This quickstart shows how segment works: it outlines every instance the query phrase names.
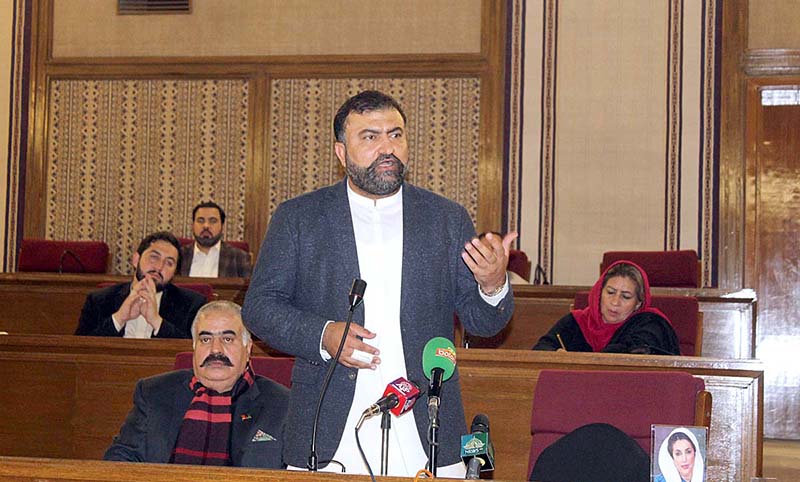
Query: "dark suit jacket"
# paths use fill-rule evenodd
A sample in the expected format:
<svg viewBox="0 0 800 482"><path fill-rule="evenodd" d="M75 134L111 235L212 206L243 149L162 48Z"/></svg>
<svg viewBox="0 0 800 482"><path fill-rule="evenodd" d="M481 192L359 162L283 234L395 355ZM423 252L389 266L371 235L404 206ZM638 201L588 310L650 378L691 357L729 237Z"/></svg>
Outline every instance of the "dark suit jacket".
<svg viewBox="0 0 800 482"><path fill-rule="evenodd" d="M134 395L134 405L119 433L104 456L104 460L158 463L169 463L185 413L194 395L189 388L189 382L193 374L191 370L179 370L143 379L137 383ZM281 454L282 448L282 429L288 401L288 389L264 377L256 376L255 383L238 398L233 409L230 444L230 453L233 466L275 468L282 468ZM262 440L253 440L259 430L269 437L259 434Z"/></svg>
<svg viewBox="0 0 800 482"><path fill-rule="evenodd" d="M358 259L345 181L337 184L290 200L279 206L272 217L245 299L242 316L253 333L276 349L296 356L292 379L291 404L286 424L294 429L287 435L283 458L288 465L306 466L315 408L327 366L320 356L318 347L326 320L345 320L349 306L348 294L354 278L359 277ZM511 291L495 308L480 297L475 279L461 258L465 243L475 235L473 224L464 207L433 193L405 183L403 190L403 250L400 324L408 379L423 381L422 354L424 346L431 338L439 336L454 339L454 310L468 331L481 336L491 336L504 327L513 312L513 295ZM320 418L317 451L319 460L331 460L338 445L354 395L358 370L338 365L334 371ZM459 461L460 437L466 430L457 369L452 378L443 384L439 440L439 466L449 465ZM427 452L427 399L424 395L414 407L420 438ZM364 313L362 305L354 312L354 323L364 324ZM366 284L365 303L369 303L369 279Z"/></svg>
<svg viewBox="0 0 800 482"><path fill-rule="evenodd" d="M110 315L116 312L130 293L131 282L114 285L91 293L86 298L75 334L90 336L124 336L124 329L118 332ZM156 338L191 338L191 325L198 310L206 301L204 297L194 291L177 287L170 283L165 286L159 309L159 315L164 319Z"/></svg>
<svg viewBox="0 0 800 482"><path fill-rule="evenodd" d="M223 241L220 247L220 252L218 268L218 277L249 277L251 273L251 269L250 254L238 248L229 245ZM180 276L189 276L194 252L194 243L181 246L181 263Z"/></svg>

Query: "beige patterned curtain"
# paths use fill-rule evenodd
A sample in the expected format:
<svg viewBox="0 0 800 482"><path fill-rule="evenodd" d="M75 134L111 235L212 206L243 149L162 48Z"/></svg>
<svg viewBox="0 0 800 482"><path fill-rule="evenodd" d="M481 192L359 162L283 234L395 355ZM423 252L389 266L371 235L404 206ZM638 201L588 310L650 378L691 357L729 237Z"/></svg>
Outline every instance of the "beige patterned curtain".
<svg viewBox="0 0 800 482"><path fill-rule="evenodd" d="M56 80L51 83L48 134L47 169L48 173L46 237L50 239L105 240L113 253L112 270L118 273L130 273L129 258L143 236L156 230L169 230L180 236L190 236L191 208L201 200L213 200L222 205L227 215L225 237L235 240L244 238L244 203L248 116L248 83L243 80Z"/></svg>

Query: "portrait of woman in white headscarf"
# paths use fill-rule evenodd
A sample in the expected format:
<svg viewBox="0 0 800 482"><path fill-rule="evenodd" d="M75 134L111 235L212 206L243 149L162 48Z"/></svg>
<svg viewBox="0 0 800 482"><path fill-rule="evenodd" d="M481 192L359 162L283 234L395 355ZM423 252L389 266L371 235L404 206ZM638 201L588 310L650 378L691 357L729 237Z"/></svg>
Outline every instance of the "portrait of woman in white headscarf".
<svg viewBox="0 0 800 482"><path fill-rule="evenodd" d="M695 434L687 428L680 427L673 430L660 446L658 454L658 466L661 473L655 477L654 482L704 482L705 468L700 445Z"/></svg>

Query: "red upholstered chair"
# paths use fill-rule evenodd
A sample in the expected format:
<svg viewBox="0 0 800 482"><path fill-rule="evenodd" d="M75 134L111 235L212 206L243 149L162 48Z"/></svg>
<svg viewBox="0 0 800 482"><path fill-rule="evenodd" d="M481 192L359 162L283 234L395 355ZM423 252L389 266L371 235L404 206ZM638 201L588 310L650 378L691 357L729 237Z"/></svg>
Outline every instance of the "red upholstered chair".
<svg viewBox="0 0 800 482"><path fill-rule="evenodd" d="M695 297L683 296L651 295L651 305L664 313L672 323L678 338L681 355L688 356L700 356L702 351L703 329L703 313L699 311L699 303ZM573 305L575 309L584 309L588 304L588 292L578 292L575 296Z"/></svg>
<svg viewBox="0 0 800 482"><path fill-rule="evenodd" d="M251 359L251 365L255 373L270 379L291 389L291 375L295 358L287 357L275 357L253 356ZM181 352L176 355L174 369L183 369L192 368L193 364L192 362L193 352Z"/></svg>
<svg viewBox="0 0 800 482"><path fill-rule="evenodd" d="M103 241L65 241L34 239L24 239L21 243L18 261L18 272L59 272L82 273L106 273L109 259L109 246Z"/></svg>
<svg viewBox="0 0 800 482"><path fill-rule="evenodd" d="M619 429L635 440L650 455L650 428L652 424L709 426L711 413L711 394L705 390L703 379L681 372L645 371L600 371L542 370L536 384L532 410L531 429L532 439L529 462L528 475L532 472L535 462L543 450L564 435L584 425L592 423L608 423Z"/></svg>
<svg viewBox="0 0 800 482"><path fill-rule="evenodd" d="M215 301L219 296L215 293L212 285L205 283L174 283L173 285L186 289L192 290L204 296L207 302ZM117 283L109 282L98 283L98 287L102 288L114 285Z"/></svg>
<svg viewBox="0 0 800 482"><path fill-rule="evenodd" d="M642 267L648 276L651 287L668 287L699 288L701 281L700 261L695 250L677 250L675 251L611 251L604 253L600 269L601 275L609 265L616 261L623 260L629 260Z"/></svg>
<svg viewBox="0 0 800 482"><path fill-rule="evenodd" d="M531 268L531 262L524 251L513 249L511 249L509 254L508 267L507 266L508 271L514 272L527 281L530 282Z"/></svg>

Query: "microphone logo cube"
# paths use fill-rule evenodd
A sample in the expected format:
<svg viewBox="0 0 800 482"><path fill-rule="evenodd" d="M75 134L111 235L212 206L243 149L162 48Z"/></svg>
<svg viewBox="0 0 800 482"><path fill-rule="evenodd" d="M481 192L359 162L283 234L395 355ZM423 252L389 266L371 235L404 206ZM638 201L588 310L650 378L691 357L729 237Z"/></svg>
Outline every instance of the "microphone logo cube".
<svg viewBox="0 0 800 482"><path fill-rule="evenodd" d="M461 457L465 462L470 458L478 458L482 460L481 468L481 472L486 471L494 470L494 448L489 439L489 434L484 432L477 432L470 434L461 436Z"/></svg>

